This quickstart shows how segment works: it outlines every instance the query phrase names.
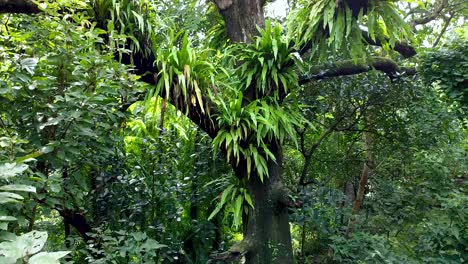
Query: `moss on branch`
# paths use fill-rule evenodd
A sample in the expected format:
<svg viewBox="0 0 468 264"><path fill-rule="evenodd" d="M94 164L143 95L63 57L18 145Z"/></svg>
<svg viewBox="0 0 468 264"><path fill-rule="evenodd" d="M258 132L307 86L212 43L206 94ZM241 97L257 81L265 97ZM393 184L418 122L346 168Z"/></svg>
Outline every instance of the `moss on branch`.
<svg viewBox="0 0 468 264"><path fill-rule="evenodd" d="M400 74L412 75L416 74L416 69L404 67L400 67L396 62L389 58L379 57L373 57L366 60L352 61L354 60L347 60L335 63L327 67L323 67L315 68L307 75L300 78L299 83L303 84L307 83L311 81L343 76L352 75L368 72L372 70L376 70L381 71L388 75L392 80Z"/></svg>
<svg viewBox="0 0 468 264"><path fill-rule="evenodd" d="M225 262L230 262L235 261L240 259L248 253L254 250L254 244L250 239L246 238L243 238L245 239L241 241L236 243L227 251L226 252L214 253L210 255L211 259L212 259Z"/></svg>

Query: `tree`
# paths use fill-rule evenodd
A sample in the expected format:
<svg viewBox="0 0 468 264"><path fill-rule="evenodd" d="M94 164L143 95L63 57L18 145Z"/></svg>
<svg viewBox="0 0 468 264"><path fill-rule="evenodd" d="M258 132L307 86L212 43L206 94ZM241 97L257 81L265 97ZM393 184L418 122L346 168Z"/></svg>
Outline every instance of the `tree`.
<svg viewBox="0 0 468 264"><path fill-rule="evenodd" d="M147 98L159 95L184 113L213 139L213 145L223 153L239 179L245 181L254 205L247 207L243 216L244 240L227 253L214 257L225 258L245 256L248 263L293 263L293 257L287 207L295 206L283 181L282 166L284 142L295 138L295 130L300 128L306 123L294 98L300 86L313 80L367 72L375 69L384 72L392 80L397 80L402 74L415 75L414 69L402 67L388 56L382 55L400 53L405 59L415 55L415 50L406 42L412 30L401 18L394 1L337 1L333 0L295 1L295 8L286 22L286 27L282 28L279 22L273 22L265 19L263 12L265 1L216 0L212 3L202 3L207 19L205 27L213 29L207 36L199 36L199 32L185 28L184 19L178 23L168 15L175 11L168 6L150 1L119 1L95 0L88 6L71 7L78 12L89 13L90 19L104 32L106 45L114 52L117 61L132 65L142 81L149 83L152 87L148 92ZM3 12L33 13L37 11L31 1L4 1L0 7ZM58 13L66 13L68 8L61 8ZM323 64L328 60L334 61L331 65ZM223 33L230 40L222 39ZM362 30L363 25L367 27L367 31Z"/></svg>

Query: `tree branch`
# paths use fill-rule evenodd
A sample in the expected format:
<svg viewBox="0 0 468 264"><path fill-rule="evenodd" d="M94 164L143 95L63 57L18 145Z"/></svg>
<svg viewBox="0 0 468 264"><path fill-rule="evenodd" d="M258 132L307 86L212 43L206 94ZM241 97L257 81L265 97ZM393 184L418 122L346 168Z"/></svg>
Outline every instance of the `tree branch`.
<svg viewBox="0 0 468 264"><path fill-rule="evenodd" d="M358 74L368 72L372 70L376 70L381 71L388 75L392 79L403 73L407 75L416 75L416 68L401 67L394 61L392 59L381 57L373 57L368 60L361 60L356 62L352 60L347 60L335 63L329 67L325 68L317 68L312 70L310 74L303 76L299 79L299 84L301 85L309 82L314 80L318 80L335 77Z"/></svg>
<svg viewBox="0 0 468 264"><path fill-rule="evenodd" d="M0 13L17 13L32 14L41 12L41 11L38 7L33 1L29 0L0 0Z"/></svg>
<svg viewBox="0 0 468 264"><path fill-rule="evenodd" d="M412 46L407 43L403 42L397 42L393 48L396 52L400 53L403 57L408 58L412 57L416 55L416 51ZM364 31L361 31L364 39L366 43L372 46L382 46L382 42L378 39L374 40L369 36L368 32ZM301 56L308 52L313 46L312 42L308 41L301 47L297 51ZM290 46L295 46L294 42L292 42Z"/></svg>
<svg viewBox="0 0 468 264"><path fill-rule="evenodd" d="M412 22L411 20L411 25L414 29L416 25L426 24L435 19L440 15L443 9L447 6L449 1L447 0L440 0L440 2L438 6L431 12L424 16L420 18L414 19Z"/></svg>
<svg viewBox="0 0 468 264"><path fill-rule="evenodd" d="M227 251L226 252L214 253L210 255L210 258L216 260L226 262L230 262L235 261L241 259L244 255L253 250L254 250L254 244L247 238L245 238L241 241L236 243Z"/></svg>
<svg viewBox="0 0 468 264"><path fill-rule="evenodd" d="M302 153L305 157L305 159L302 172L300 178L299 183L300 187L305 185L304 181L306 176L307 176L307 171L312 161L312 158L314 153L319 147L322 143L334 130L345 117L345 115L343 115L334 122L320 137L311 147L308 152L309 153ZM358 110L356 108L355 110L352 114L356 111Z"/></svg>
<svg viewBox="0 0 468 264"><path fill-rule="evenodd" d="M432 47L435 48L439 43L442 37L447 30L447 29L450 24L450 23L454 16L454 13L451 13L450 16L444 19L445 21L444 27L442 29L437 38L433 44Z"/></svg>
<svg viewBox="0 0 468 264"><path fill-rule="evenodd" d="M403 57L408 58L415 56L417 54L415 49L410 45L408 43L402 42L397 42L393 48L396 52L400 53ZM380 46L381 48L382 44L381 41L377 39L373 40L366 31L362 31L362 35L365 41L370 45L375 46Z"/></svg>

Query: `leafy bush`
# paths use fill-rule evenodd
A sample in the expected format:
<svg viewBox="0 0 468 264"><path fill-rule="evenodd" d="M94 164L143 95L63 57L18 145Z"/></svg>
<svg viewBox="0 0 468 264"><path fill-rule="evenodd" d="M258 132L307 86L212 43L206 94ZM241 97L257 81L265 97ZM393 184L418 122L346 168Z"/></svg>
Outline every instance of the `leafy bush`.
<svg viewBox="0 0 468 264"><path fill-rule="evenodd" d="M400 255L401 253L395 251L389 243L387 238L379 235L374 235L363 232L356 232L348 239L346 239L342 236L337 236L333 237L333 241L331 247L333 250L333 260L339 263L417 263L404 255Z"/></svg>

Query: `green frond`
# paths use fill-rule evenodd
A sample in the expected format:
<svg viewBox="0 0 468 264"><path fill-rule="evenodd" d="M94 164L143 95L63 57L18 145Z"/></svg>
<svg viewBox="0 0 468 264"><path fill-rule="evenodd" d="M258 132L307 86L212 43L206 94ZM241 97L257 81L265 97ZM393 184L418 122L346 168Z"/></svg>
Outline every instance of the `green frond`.
<svg viewBox="0 0 468 264"><path fill-rule="evenodd" d="M395 5L394 1L388 0L350 1L320 0L313 1L298 1L301 7L292 12L288 18L288 27L289 37L294 38L296 46L298 49L306 43L312 42L311 57L320 61L327 59L329 52L343 54L349 54L349 57L356 59L366 56L366 46L361 33L363 30L368 32L370 38L381 43L385 50L388 51L399 41L411 40L412 36L411 30L408 24L404 22L399 13L398 9Z"/></svg>

